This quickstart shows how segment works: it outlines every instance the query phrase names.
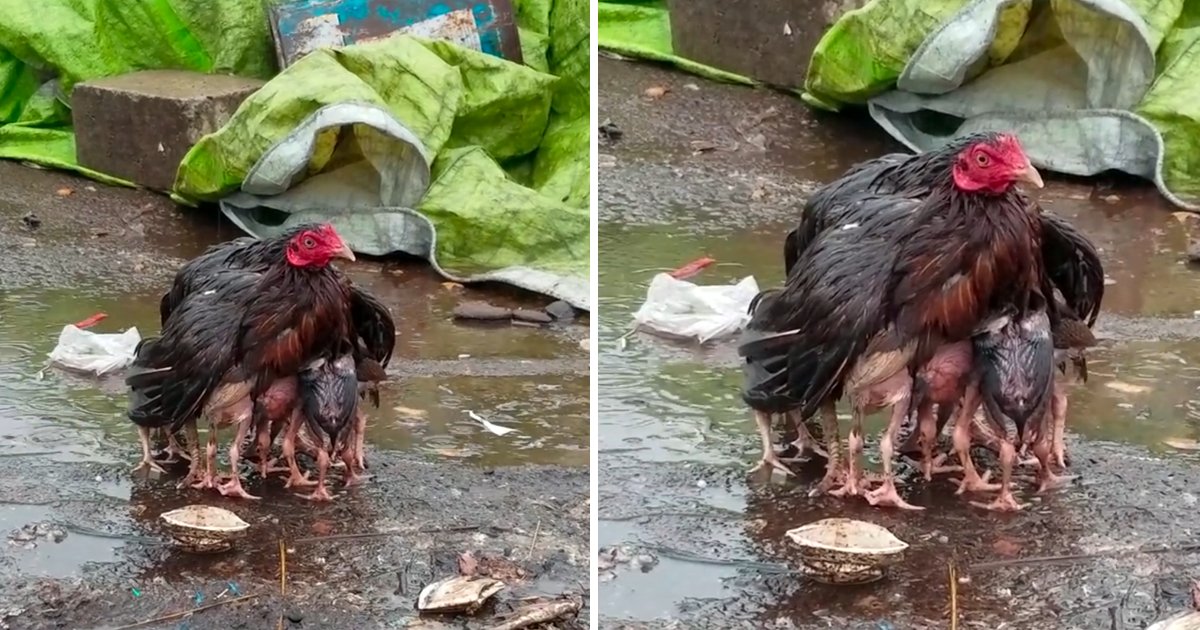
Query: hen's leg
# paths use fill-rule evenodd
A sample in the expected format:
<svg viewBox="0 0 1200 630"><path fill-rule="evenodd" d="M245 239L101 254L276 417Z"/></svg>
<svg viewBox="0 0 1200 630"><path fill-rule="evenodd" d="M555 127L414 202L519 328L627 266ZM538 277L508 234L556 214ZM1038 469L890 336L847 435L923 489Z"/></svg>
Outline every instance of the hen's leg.
<svg viewBox="0 0 1200 630"><path fill-rule="evenodd" d="M876 506L886 506L914 510L921 510L925 508L912 505L900 497L895 487L892 465L895 437L908 413L910 400L907 396L894 405L890 419L881 439L880 450L884 471L883 482L881 486L875 490L866 493L865 497L870 504ZM932 423L932 414L929 419Z"/></svg>
<svg viewBox="0 0 1200 630"><path fill-rule="evenodd" d="M206 456L204 461L205 467L204 471L198 481L192 484L192 488L202 489L215 488L217 484L215 479L216 459L218 444L217 432L218 432L217 422L210 420L208 432L208 441L206 449Z"/></svg>
<svg viewBox="0 0 1200 630"><path fill-rule="evenodd" d="M289 477L284 486L288 488L295 486L301 487L314 485L316 483L309 479L307 473L302 475L297 464L295 453L297 437L303 419L298 409L291 417L282 448L284 458L289 468Z"/></svg>
<svg viewBox="0 0 1200 630"><path fill-rule="evenodd" d="M797 454L793 457L785 459L784 461L798 461L807 460L807 454L812 453L828 460L828 454L821 446L818 441L814 438L808 428L807 424L797 411L790 411L785 416L793 422L797 433L797 439L791 443L797 450Z"/></svg>
<svg viewBox="0 0 1200 630"><path fill-rule="evenodd" d="M236 496L241 498L257 500L261 497L250 495L242 486L239 467L240 463L241 446L252 423L251 419L245 419L238 423L236 434L229 448L231 475L230 479L216 488L223 496ZM263 434L268 432L264 429Z"/></svg>
<svg viewBox="0 0 1200 630"><path fill-rule="evenodd" d="M190 421L185 424L185 431L190 450L190 463L188 472L184 479L179 482L176 488L193 487L202 477L202 470L203 462L200 451L200 443L197 426L195 421Z"/></svg>
<svg viewBox="0 0 1200 630"><path fill-rule="evenodd" d="M166 448L167 458L164 463L175 463L182 460L190 461L190 456L186 450L177 440L174 433L168 431L167 436L167 444Z"/></svg>
<svg viewBox="0 0 1200 630"><path fill-rule="evenodd" d="M758 410L754 410L755 419L761 439L762 453L759 462L751 468L750 473L756 472L764 467L768 466L789 476L795 474L780 461L774 450L771 425L772 415Z"/></svg>
<svg viewBox="0 0 1200 630"><path fill-rule="evenodd" d="M823 404L821 410L823 437L825 441L825 449L828 455L825 475L815 488L810 492L810 496L826 493L843 480L844 476L841 459L841 446L835 400L830 400Z"/></svg>
<svg viewBox="0 0 1200 630"><path fill-rule="evenodd" d="M166 471L156 462L152 455L151 446L150 429L139 425L138 429L142 452L142 457L139 463L132 469L135 473L145 468L165 474Z"/></svg>
<svg viewBox="0 0 1200 630"><path fill-rule="evenodd" d="M861 405L855 402L852 414L852 424L848 438L848 459L845 485L828 493L834 496L857 496L864 492L862 472L859 467L864 442L862 428L862 419L864 412Z"/></svg>
<svg viewBox="0 0 1200 630"><path fill-rule="evenodd" d="M974 466L970 456L970 450L972 442L972 431L974 424L974 415L979 405L978 390L971 386L955 424L953 438L954 449L959 459L963 474L957 493L988 491L999 489L999 485L987 483L987 474L981 478Z"/></svg>
<svg viewBox="0 0 1200 630"><path fill-rule="evenodd" d="M1017 458L1015 446L1007 439L1000 447L1000 460L1002 475L999 494L991 503L987 504L972 502L975 506L994 511L1017 511L1026 507L1017 502L1011 491L1011 481L1013 468Z"/></svg>
<svg viewBox="0 0 1200 630"><path fill-rule="evenodd" d="M1067 461L1065 450L1065 428L1068 406L1068 400L1065 390L1056 380L1051 401L1051 409L1053 429L1053 442L1052 449L1053 461L1061 468L1066 469Z"/></svg>
<svg viewBox="0 0 1200 630"><path fill-rule="evenodd" d="M303 495L303 498L315 501L332 501L333 497L329 492L325 483L327 473L331 463L330 455L322 448L317 452L318 478L316 487L312 493L308 495Z"/></svg>

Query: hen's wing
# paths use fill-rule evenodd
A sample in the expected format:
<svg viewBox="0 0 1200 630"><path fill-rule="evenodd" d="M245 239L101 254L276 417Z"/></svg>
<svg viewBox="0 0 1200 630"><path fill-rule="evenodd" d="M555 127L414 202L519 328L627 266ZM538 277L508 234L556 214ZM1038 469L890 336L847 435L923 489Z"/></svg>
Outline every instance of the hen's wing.
<svg viewBox="0 0 1200 630"><path fill-rule="evenodd" d="M394 350L396 333L394 320L386 306L364 289L350 284L350 307L352 324L358 336L362 340L365 357L373 360L383 367L387 367Z"/></svg>
<svg viewBox="0 0 1200 630"><path fill-rule="evenodd" d="M252 237L243 237L215 244L207 248L205 252L185 263L177 272L171 287L160 299L160 324L165 327L170 316L191 293L201 288L210 286L214 278L231 269L243 269L251 271L263 271L268 264L273 243L269 241L260 241Z"/></svg>
<svg viewBox="0 0 1200 630"><path fill-rule="evenodd" d="M894 187L887 174L917 156L897 153L886 155L854 165L836 180L820 187L806 200L799 225L788 233L785 239L785 272L790 275L796 263L821 232L830 227L853 222L858 219L855 215L873 207L855 203L865 197L891 193Z"/></svg>
<svg viewBox="0 0 1200 630"><path fill-rule="evenodd" d="M1105 287L1103 266L1096 247L1084 234L1063 218L1047 212L1040 212L1042 232L1042 258L1047 274L1072 311L1089 326L1094 325L1099 313Z"/></svg>
<svg viewBox="0 0 1200 630"><path fill-rule="evenodd" d="M832 229L820 234L801 259L798 267L781 292L761 302L747 329L763 333L761 337L743 344L739 351L750 361L763 359L767 353L786 353L787 391L790 407L797 407L802 417L810 417L825 399L839 396L846 376L873 337L886 326L885 294L894 262L894 252L887 247L891 233L906 224L919 202L907 199L875 196L862 198L853 203L863 204L864 221L849 229Z"/></svg>
<svg viewBox="0 0 1200 630"><path fill-rule="evenodd" d="M243 378L234 350L237 339L240 314L256 287L259 274L228 270L212 275L210 282L219 288L194 291L178 304L159 337L151 338L140 344L126 382L131 388L130 420L141 426L180 426L200 413L209 396L220 383Z"/></svg>

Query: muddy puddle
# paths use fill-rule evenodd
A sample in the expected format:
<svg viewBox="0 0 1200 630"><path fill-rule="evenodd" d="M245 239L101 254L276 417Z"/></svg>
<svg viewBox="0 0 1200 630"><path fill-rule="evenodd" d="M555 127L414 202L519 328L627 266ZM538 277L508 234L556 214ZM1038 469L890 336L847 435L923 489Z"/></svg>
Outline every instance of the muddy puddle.
<svg viewBox="0 0 1200 630"><path fill-rule="evenodd" d="M1067 489L1041 497L1021 494L1031 509L1017 515L997 515L970 508L946 481L910 484L909 501L929 508L920 514L877 510L859 502L806 497L821 471L807 471L796 480L746 475L759 445L751 417L739 398L740 366L731 343L698 346L636 333L623 348L618 344L654 275L707 255L719 261L693 280L703 283L730 283L752 274L763 288L782 281L782 241L807 190L859 160L896 149L868 120L816 117L790 96L711 83L656 67L601 60L600 115L625 131L620 141L601 146L600 223L599 441L601 613L604 627L949 628L949 565L959 572L957 603L961 628L1138 628L1186 606L1189 581L1200 577L1200 556L1193 552L1089 556L1148 544L1178 547L1192 543L1200 488L1200 455L1163 444L1166 439L1200 440L1200 272L1182 263L1192 234L1200 234L1200 221L1175 214L1149 187L1122 181L1053 181L1039 196L1045 207L1070 218L1100 245L1109 280L1089 382L1072 386L1068 441L1078 478ZM879 584L840 588L817 585L793 573L798 557L782 540L785 530L829 516L847 516L881 523L913 546L904 562ZM765 151L741 141L736 121L764 113ZM1086 555L1069 561L997 566L986 564L1058 555ZM659 100L642 96L653 85L670 88ZM882 428L881 418L870 419L869 434ZM701 140L723 148L697 152Z"/></svg>
<svg viewBox="0 0 1200 630"><path fill-rule="evenodd" d="M101 312L108 316L91 330L113 333L135 325L143 336L158 333L158 299L179 264L216 241L239 236L233 229L197 212L178 210L150 194L101 188L73 178L0 164L0 245L9 255L0 265L0 566L0 628L113 628L208 604L224 604L187 621L165 620L147 628L404 627L416 619L415 599L424 584L455 574L462 551L499 558L511 568L508 589L470 623L472 627L508 610L515 597L587 594L589 392L587 355L579 343L588 336L588 317L540 328L454 322L451 313L462 300L480 299L504 306L541 308L551 300L496 286L469 289L447 284L417 260L357 262L346 270L390 307L397 322L397 344L380 410L371 410L367 441L372 480L328 505L316 505L292 495L278 480L246 484L262 502L235 501L199 491L175 489L174 478L133 476L137 432L124 416L127 400L120 376L98 379L46 367L61 328ZM157 515L194 502L226 507L251 524L250 534L231 552L205 558L166 545ZM502 437L490 434L468 416L468 411L519 431ZM281 590L280 543L287 549L286 590ZM29 231L21 219L32 210L42 226ZM54 193L66 185L77 191L65 198Z"/></svg>

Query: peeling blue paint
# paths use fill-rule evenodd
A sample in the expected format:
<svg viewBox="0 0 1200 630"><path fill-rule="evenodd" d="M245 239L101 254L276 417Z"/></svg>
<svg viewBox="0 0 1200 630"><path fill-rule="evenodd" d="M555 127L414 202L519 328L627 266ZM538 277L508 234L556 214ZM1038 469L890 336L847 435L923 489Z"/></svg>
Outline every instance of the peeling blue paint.
<svg viewBox="0 0 1200 630"><path fill-rule="evenodd" d="M466 9L472 13L482 52L503 57L506 42L511 40L519 51L514 15L500 15L492 0L287 0L272 4L270 11L277 35L276 48L281 60L293 61L315 46L306 39L311 36L301 28L309 19L329 15L337 15L336 32L341 32L341 40L347 45L365 38L375 38L403 27L415 25L428 19Z"/></svg>

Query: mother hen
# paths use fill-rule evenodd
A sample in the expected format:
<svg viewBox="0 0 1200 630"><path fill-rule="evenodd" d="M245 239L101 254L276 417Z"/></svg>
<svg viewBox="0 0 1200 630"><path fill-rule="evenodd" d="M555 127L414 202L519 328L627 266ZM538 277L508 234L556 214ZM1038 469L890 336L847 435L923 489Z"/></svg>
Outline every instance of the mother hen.
<svg viewBox="0 0 1200 630"><path fill-rule="evenodd" d="M796 267L781 293L758 307L747 330L752 340L741 348L748 361L766 345L787 348L787 382L782 403L806 419L823 407L826 421L823 433L831 462L822 486L826 489L844 476L837 452L839 440L833 406L853 377L867 384L883 382L868 375L892 376L898 366L912 372L927 362L942 343L967 340L994 304L1016 304L1020 310L1045 302L1046 279L1041 260L1041 230L1037 217L1027 212L1027 200L1012 184L1021 180L1040 186L1041 180L1015 137L1005 134L983 134L943 150L946 155L928 161L937 167L938 182L920 201L900 196L875 196L883 203L912 206L908 216L901 221L872 221L866 212L859 230L817 230L812 241L790 264ZM754 397L744 394L747 403L754 407Z"/></svg>

